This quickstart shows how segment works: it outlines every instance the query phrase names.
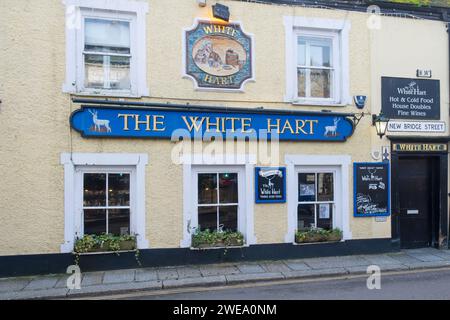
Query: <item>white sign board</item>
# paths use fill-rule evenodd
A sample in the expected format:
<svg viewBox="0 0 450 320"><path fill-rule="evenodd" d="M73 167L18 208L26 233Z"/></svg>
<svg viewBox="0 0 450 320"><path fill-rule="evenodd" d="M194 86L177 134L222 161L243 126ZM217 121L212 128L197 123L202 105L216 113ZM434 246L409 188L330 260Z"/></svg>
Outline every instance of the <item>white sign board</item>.
<svg viewBox="0 0 450 320"><path fill-rule="evenodd" d="M441 121L399 121L389 120L387 131L392 132L420 132L437 133L441 133L446 131L446 127L445 122Z"/></svg>

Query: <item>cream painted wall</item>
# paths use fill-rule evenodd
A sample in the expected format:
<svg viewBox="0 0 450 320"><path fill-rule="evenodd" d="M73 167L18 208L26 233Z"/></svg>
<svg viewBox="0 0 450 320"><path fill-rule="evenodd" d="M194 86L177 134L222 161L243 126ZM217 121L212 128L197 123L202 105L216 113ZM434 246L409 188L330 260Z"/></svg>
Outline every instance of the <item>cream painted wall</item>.
<svg viewBox="0 0 450 320"><path fill-rule="evenodd" d="M173 143L161 140L106 140L84 139L69 127L69 114L80 106L71 103L71 96L61 91L65 76L65 52L64 7L60 0L1 0L0 5L0 100L0 251L1 255L59 252L59 247L64 238L63 168L59 162L61 152L106 152L149 153L149 163L146 170L146 185L147 237L152 248L178 247L182 236L182 167L172 163L170 159ZM413 77L417 67L433 69L434 77L441 79L442 113L444 121L448 118L448 92L447 35L442 23L398 18L382 18L383 28L377 32L367 30L365 14L352 12L259 4L233 1L220 1L230 7L232 19L243 22L243 29L255 36L255 82L246 84L244 93L197 92L191 80L182 78L182 29L192 25L195 17L208 17L209 8L199 8L194 0L148 0L150 9L147 21L148 34L147 73L150 96L141 101L184 103L236 107L261 107L298 110L318 110L327 109L340 112L358 112L354 106L331 108L307 106L294 106L283 102L285 91L285 50L283 16L303 16L351 20L352 25L350 33L350 95L365 94L370 98L364 112L378 111L380 90L379 85L381 75ZM346 143L281 143L279 156L283 164L285 154L350 154L353 161L371 161L370 151L381 144L371 125L370 117L365 116L361 121L352 137ZM255 231L259 243L283 242L287 227L287 204L254 205ZM351 230L354 239L390 237L390 222L375 222L373 218L352 218L352 197L349 197ZM348 181L352 190L352 175ZM420 43L426 44L425 49L420 47Z"/></svg>

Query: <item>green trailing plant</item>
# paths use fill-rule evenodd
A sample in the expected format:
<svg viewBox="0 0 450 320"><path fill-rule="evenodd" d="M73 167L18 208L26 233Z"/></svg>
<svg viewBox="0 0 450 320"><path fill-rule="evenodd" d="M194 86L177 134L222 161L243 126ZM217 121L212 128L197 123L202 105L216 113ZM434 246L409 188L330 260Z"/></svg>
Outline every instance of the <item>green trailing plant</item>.
<svg viewBox="0 0 450 320"><path fill-rule="evenodd" d="M139 252L136 248L136 236L132 235L125 235L117 236L110 234L102 234L100 235L84 235L83 238L80 238L75 241L74 249L75 257L75 262L78 266L79 261L79 257L81 253L96 252L115 252L118 256L120 251L136 250L135 256L137 261L140 266L141 264L139 258Z"/></svg>
<svg viewBox="0 0 450 320"><path fill-rule="evenodd" d="M320 228L313 228L306 230L300 230L296 232L295 238L297 243L310 243L319 242L336 241L341 241L343 234L341 230L336 228L331 230L327 230Z"/></svg>
<svg viewBox="0 0 450 320"><path fill-rule="evenodd" d="M194 233L192 237L192 246L196 248L217 247L221 247L242 246L244 243L244 238L243 234L239 232L225 231L221 232L217 231L212 231L208 229L202 231L199 230Z"/></svg>

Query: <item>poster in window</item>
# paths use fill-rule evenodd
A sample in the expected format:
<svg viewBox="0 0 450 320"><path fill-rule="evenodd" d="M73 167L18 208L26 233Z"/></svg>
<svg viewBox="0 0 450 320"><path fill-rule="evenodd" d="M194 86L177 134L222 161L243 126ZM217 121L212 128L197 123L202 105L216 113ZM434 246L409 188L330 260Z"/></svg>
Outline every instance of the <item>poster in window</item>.
<svg viewBox="0 0 450 320"><path fill-rule="evenodd" d="M319 207L319 219L330 219L330 205L328 204L320 204Z"/></svg>
<svg viewBox="0 0 450 320"><path fill-rule="evenodd" d="M354 216L357 217L384 216L390 216L390 200L389 193L390 186L389 163L354 163Z"/></svg>
<svg viewBox="0 0 450 320"><path fill-rule="evenodd" d="M282 167L256 167L255 170L255 187L256 191L255 198L256 203L269 203L286 202L286 169Z"/></svg>

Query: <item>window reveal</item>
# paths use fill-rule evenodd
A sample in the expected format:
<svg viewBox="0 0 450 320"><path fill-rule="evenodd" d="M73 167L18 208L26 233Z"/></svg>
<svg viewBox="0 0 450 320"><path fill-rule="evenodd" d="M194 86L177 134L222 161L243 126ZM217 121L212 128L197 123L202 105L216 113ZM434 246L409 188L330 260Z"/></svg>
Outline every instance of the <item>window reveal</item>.
<svg viewBox="0 0 450 320"><path fill-rule="evenodd" d="M334 173L322 173L313 172L309 173L298 173L298 205L297 209L298 221L298 230L305 230L313 228L333 229L333 217L335 205L334 192Z"/></svg>
<svg viewBox="0 0 450 320"><path fill-rule="evenodd" d="M212 231L237 231L238 227L238 173L200 173L198 177L198 225L201 231L208 229Z"/></svg>
<svg viewBox="0 0 450 320"><path fill-rule="evenodd" d="M130 234L130 174L126 173L84 173L83 178L83 216L84 234L98 234L107 233L117 235Z"/></svg>

